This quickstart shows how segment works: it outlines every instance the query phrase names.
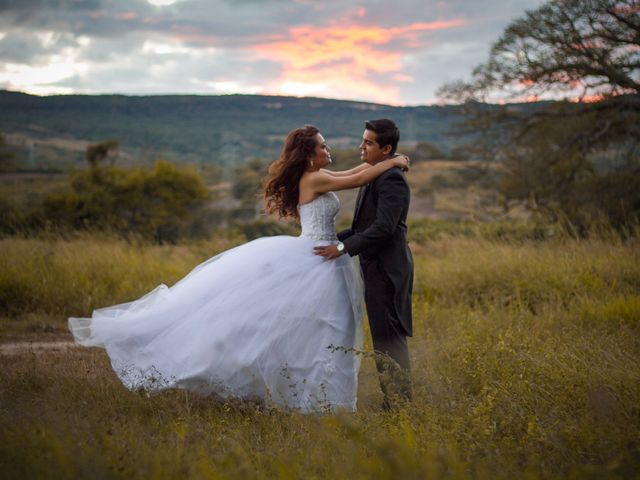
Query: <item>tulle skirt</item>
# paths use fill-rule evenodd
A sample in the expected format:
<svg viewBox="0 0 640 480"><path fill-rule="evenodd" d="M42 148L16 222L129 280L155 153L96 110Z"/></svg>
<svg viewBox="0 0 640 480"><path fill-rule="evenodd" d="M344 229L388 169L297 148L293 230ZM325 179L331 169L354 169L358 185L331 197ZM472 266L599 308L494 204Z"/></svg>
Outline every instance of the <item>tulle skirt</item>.
<svg viewBox="0 0 640 480"><path fill-rule="evenodd" d="M346 255L328 261L313 253L313 246L326 243L303 237L277 236L258 239L220 254L202 263L172 287L161 285L143 297L133 302L95 310L91 318L69 318L69 327L78 343L85 346L98 346L106 349L115 372L127 388L154 391L170 388L183 388L203 394L261 400L267 404L308 412L356 409L357 382L362 338L362 279L357 261Z"/></svg>

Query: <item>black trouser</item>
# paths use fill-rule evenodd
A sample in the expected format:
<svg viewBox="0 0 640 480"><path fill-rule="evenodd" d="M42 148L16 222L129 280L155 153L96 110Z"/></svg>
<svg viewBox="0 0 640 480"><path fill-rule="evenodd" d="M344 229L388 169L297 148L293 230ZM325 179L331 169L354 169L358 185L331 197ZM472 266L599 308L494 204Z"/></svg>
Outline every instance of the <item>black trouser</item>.
<svg viewBox="0 0 640 480"><path fill-rule="evenodd" d="M392 408L394 399L411 400L410 362L406 337L406 333L396 317L393 302L393 286L385 273L380 271L373 261L370 265L363 265L363 272L365 280L365 299L367 311L381 387L384 397L384 408Z"/></svg>

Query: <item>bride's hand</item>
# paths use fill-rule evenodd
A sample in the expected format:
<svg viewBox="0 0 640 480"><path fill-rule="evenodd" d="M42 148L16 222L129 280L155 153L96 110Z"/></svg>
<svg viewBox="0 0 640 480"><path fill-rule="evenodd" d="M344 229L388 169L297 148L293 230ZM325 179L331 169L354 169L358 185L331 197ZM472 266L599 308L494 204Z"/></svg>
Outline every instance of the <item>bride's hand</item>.
<svg viewBox="0 0 640 480"><path fill-rule="evenodd" d="M395 166L400 167L403 171L407 172L409 169L410 163L410 159L409 157L405 155L400 153L396 153L391 159Z"/></svg>

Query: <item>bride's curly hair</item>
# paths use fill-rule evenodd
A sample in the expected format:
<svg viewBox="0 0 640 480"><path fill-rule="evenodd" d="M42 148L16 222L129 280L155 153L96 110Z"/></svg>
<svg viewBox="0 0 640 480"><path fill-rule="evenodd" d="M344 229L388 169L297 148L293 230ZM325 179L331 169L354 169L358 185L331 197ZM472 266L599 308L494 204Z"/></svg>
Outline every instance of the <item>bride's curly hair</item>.
<svg viewBox="0 0 640 480"><path fill-rule="evenodd" d="M268 214L277 213L280 218L290 217L299 218L297 207L299 198L299 182L308 165L308 158L313 154L317 144L315 136L319 133L319 129L311 124L303 127L294 129L287 136L279 158L269 166L267 175L263 181L264 187L265 209Z"/></svg>

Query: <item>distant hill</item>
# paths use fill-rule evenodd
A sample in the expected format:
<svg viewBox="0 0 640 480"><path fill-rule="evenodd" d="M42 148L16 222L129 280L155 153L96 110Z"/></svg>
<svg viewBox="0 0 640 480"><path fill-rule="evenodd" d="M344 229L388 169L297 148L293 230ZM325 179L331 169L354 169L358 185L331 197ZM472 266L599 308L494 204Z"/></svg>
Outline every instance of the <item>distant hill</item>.
<svg viewBox="0 0 640 480"><path fill-rule="evenodd" d="M362 102L312 98L248 95L203 96L193 95L145 96L103 95L65 95L42 97L8 91L0 91L0 130L12 144L19 145L20 155L33 166L65 167L83 162L83 152L88 143L112 139L120 141L123 154L122 163L147 163L159 158L182 162L236 165L252 158L276 158L287 132L306 123L316 124L333 147L357 149L362 132L364 120L385 117L393 119L402 131L401 143L409 145L419 141L430 141L446 152L453 144L453 139L446 135L457 116L458 106L440 106L398 107Z"/></svg>

